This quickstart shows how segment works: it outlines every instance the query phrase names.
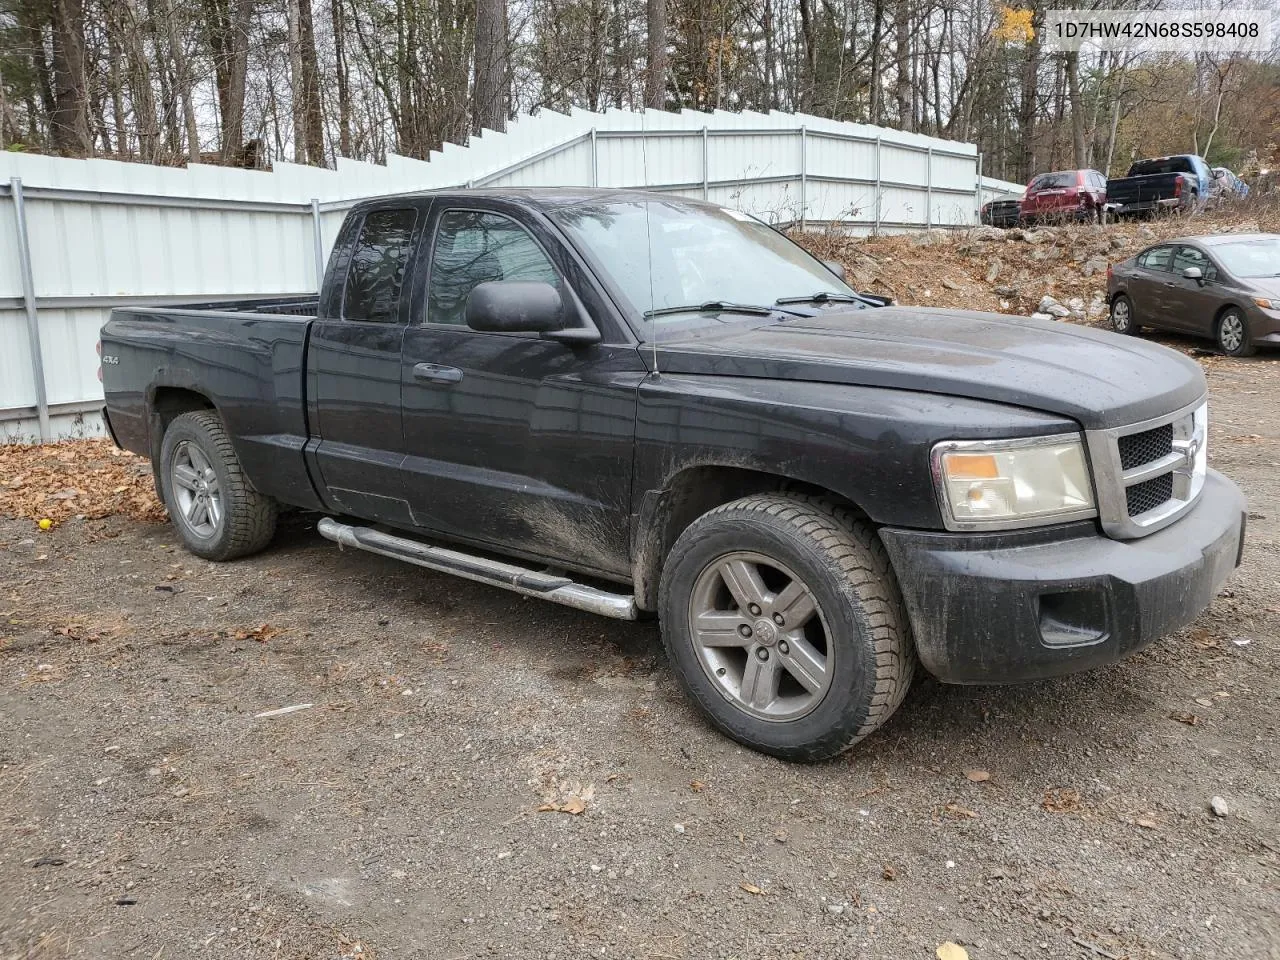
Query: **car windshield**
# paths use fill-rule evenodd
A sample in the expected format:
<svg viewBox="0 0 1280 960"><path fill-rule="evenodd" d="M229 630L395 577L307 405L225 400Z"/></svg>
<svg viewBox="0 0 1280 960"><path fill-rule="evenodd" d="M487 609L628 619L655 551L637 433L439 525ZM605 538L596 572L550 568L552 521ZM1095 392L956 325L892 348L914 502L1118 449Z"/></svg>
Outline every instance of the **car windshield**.
<svg viewBox="0 0 1280 960"><path fill-rule="evenodd" d="M1280 236L1247 240L1233 241L1213 246L1213 252L1227 271L1240 278L1259 278L1280 276Z"/></svg>
<svg viewBox="0 0 1280 960"><path fill-rule="evenodd" d="M1077 178L1075 170L1042 174L1034 178L1028 188L1033 191L1051 189L1058 189L1071 187L1077 185Z"/></svg>
<svg viewBox="0 0 1280 960"><path fill-rule="evenodd" d="M780 300L823 302L837 298L845 309L863 307L862 303L844 301L854 293L822 263L793 242L755 218L735 210L677 200L629 198L586 202L550 208L547 212L614 283L643 322L633 325L638 338L646 341L655 329L699 327L731 322L760 322L761 311L746 311L743 307L775 307Z"/></svg>

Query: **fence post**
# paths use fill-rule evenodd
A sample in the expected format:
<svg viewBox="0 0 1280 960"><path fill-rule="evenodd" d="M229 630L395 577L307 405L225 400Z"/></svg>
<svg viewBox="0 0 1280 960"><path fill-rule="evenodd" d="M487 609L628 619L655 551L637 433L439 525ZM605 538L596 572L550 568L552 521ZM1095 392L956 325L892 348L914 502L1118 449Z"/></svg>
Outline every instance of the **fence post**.
<svg viewBox="0 0 1280 960"><path fill-rule="evenodd" d="M318 198L311 198L311 212L313 232L313 251L315 266L317 292L319 292L323 283L325 268L324 248L322 230L321 212Z"/></svg>
<svg viewBox="0 0 1280 960"><path fill-rule="evenodd" d="M977 154L977 175L975 189L975 218L978 223L981 223L982 195L983 165L984 161L983 154L980 150Z"/></svg>
<svg viewBox="0 0 1280 960"><path fill-rule="evenodd" d="M875 215L873 231L873 236L880 236L882 213L882 138L878 135L875 140Z"/></svg>
<svg viewBox="0 0 1280 960"><path fill-rule="evenodd" d="M598 187L599 176L598 161L598 142L597 129L594 125L590 130L590 151L591 173L591 185L593 188Z"/></svg>
<svg viewBox="0 0 1280 960"><path fill-rule="evenodd" d="M930 146L927 151L926 184L926 229L932 229L932 189L933 167L933 148Z"/></svg>
<svg viewBox="0 0 1280 960"><path fill-rule="evenodd" d="M709 194L709 159L708 136L708 126L704 124L701 133L702 157L702 200L707 201Z"/></svg>
<svg viewBox="0 0 1280 960"><path fill-rule="evenodd" d="M20 273L26 318L40 437L41 442L47 442L51 437L47 396L35 294L33 274L22 184L21 178L12 178L10 182L11 194L14 205Z"/></svg>
<svg viewBox="0 0 1280 960"><path fill-rule="evenodd" d="M800 141L800 227L803 232L807 226L807 128L805 124L799 127Z"/></svg>

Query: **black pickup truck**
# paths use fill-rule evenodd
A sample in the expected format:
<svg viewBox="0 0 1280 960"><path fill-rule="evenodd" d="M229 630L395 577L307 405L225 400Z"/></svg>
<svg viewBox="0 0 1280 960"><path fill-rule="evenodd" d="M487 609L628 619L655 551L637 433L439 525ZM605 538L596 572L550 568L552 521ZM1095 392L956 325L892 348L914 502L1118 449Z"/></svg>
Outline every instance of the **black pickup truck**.
<svg viewBox="0 0 1280 960"><path fill-rule="evenodd" d="M1134 161L1125 177L1107 179L1106 202L1107 208L1113 215L1120 216L1166 211L1198 209L1210 196L1214 179L1212 171L1201 157L1194 155L1177 155Z"/></svg>
<svg viewBox="0 0 1280 960"><path fill-rule="evenodd" d="M341 544L621 619L656 613L675 675L713 723L743 744L791 759L830 757L879 727L902 701L918 664L945 683L1000 683L1059 675L1113 662L1194 618L1213 598L1242 555L1245 503L1236 486L1207 467L1206 381L1197 363L1159 346L1088 328L976 312L875 306L793 242L748 215L704 203L631 191L453 191L364 201L351 212L334 247L318 302L260 301L116 310L102 332L107 422L118 444L152 458L157 486L186 545L201 557L223 561L266 547L282 506L320 512L319 533Z"/></svg>

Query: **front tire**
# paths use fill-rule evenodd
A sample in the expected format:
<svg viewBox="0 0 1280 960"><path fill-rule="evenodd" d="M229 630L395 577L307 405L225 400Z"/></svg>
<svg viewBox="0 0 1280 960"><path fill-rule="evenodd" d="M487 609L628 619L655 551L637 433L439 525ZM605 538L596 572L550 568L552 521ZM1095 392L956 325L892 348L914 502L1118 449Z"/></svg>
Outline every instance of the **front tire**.
<svg viewBox="0 0 1280 960"><path fill-rule="evenodd" d="M683 688L718 729L748 747L789 760L818 761L842 752L881 726L898 707L911 683L916 661L907 615L887 555L872 527L824 500L800 496L756 495L718 507L693 522L678 538L663 569L658 600L663 642Z"/></svg>
<svg viewBox="0 0 1280 960"><path fill-rule="evenodd" d="M1216 337L1219 348L1225 355L1236 357L1249 357L1257 351L1252 341L1248 321L1240 310L1233 307L1223 312L1216 325Z"/></svg>
<svg viewBox="0 0 1280 960"><path fill-rule="evenodd" d="M1137 335L1140 329L1134 321L1133 304L1128 295L1120 294L1113 299L1111 307L1111 323L1115 332L1125 335Z"/></svg>
<svg viewBox="0 0 1280 960"><path fill-rule="evenodd" d="M203 410L180 415L170 423L164 435L160 455L160 474L163 497L167 510L188 551L208 560L225 561L260 551L271 541L275 531L278 510L275 501L255 490L243 472L220 416L215 411Z"/></svg>

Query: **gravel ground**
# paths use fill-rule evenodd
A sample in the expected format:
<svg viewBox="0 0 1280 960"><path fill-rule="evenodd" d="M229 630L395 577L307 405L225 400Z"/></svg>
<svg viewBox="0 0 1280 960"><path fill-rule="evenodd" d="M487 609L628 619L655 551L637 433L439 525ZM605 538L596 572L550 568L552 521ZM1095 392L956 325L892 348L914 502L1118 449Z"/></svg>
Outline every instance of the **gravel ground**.
<svg viewBox="0 0 1280 960"><path fill-rule="evenodd" d="M371 957L930 958L945 940L964 945L970 957L1280 958L1280 699L1277 694L1280 581L1280 357L1250 361L1205 360L1214 402L1212 461L1244 486L1253 510L1247 562L1196 624L1120 665L1072 678L1011 688L955 688L922 680L883 731L835 762L799 767L751 753L712 732L677 692L651 623L620 624L333 546L315 535L312 517L293 516L267 554L229 565L207 564L183 552L171 527L116 518L68 522L42 534L30 520L0 520L0 957ZM267 719L254 714L299 703L310 708Z"/></svg>

